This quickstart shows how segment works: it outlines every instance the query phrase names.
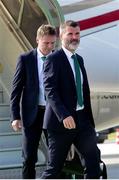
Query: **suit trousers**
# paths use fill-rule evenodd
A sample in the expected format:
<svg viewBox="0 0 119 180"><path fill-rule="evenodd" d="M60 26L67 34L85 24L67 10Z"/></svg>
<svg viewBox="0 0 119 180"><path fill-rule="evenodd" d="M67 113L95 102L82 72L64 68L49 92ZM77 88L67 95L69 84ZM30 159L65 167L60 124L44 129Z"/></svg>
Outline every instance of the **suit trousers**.
<svg viewBox="0 0 119 180"><path fill-rule="evenodd" d="M71 144L74 144L77 149L82 155L84 159L85 163L85 178L90 179L98 179L100 176L100 152L97 146L95 129L94 129L85 113L84 110L83 110L76 112L77 114L76 120L77 124L77 128L76 129L68 130L68 129L62 132L60 130L60 132L53 130L48 130L49 156L48 166L46 170L44 172L41 177L41 179L56 179L60 173L62 169L67 156L67 154L70 148Z"/></svg>
<svg viewBox="0 0 119 180"><path fill-rule="evenodd" d="M22 151L22 155L24 160L23 160L22 177L24 179L35 179L36 174L35 169L35 164L37 161L37 157L39 142L41 137L43 121L44 114L44 110L39 108L38 107L38 111L37 116L34 122L31 126L27 127L23 127L22 138L23 136Z"/></svg>

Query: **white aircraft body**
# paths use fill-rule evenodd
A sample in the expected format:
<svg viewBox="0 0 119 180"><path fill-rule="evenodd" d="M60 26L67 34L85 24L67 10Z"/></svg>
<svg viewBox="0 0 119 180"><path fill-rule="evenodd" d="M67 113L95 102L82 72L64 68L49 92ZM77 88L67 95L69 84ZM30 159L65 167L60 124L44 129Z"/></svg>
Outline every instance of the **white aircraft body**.
<svg viewBox="0 0 119 180"><path fill-rule="evenodd" d="M90 85L91 93L91 99L94 117L96 125L96 130L102 130L119 125L119 0L72 0L58 0L58 2L53 0L43 0L45 1L37 0L27 0L23 1L13 0L8 1L4 0L0 0L0 83L8 96L9 96L11 88L11 82L14 71L16 64L16 60L19 54L32 48L36 46L35 39L36 34L36 30L40 24L45 23L50 23L58 27L62 21L71 19L79 22L81 30L81 40L79 48L77 51L84 59L85 64L87 71Z"/></svg>

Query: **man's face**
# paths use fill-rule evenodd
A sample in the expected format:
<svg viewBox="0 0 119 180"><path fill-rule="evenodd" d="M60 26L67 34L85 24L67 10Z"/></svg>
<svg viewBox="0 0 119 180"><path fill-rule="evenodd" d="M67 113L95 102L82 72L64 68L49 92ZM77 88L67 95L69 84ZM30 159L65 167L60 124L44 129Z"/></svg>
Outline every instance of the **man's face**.
<svg viewBox="0 0 119 180"><path fill-rule="evenodd" d="M41 52L43 55L47 55L55 48L56 36L55 35L51 36L53 35L45 35L42 37L40 37L36 39L37 45L38 43L38 48Z"/></svg>
<svg viewBox="0 0 119 180"><path fill-rule="evenodd" d="M77 25L77 27L73 27L67 26L64 32L63 31L61 35L60 38L61 36L62 45L67 49L72 52L73 52L77 49L80 42L80 29Z"/></svg>

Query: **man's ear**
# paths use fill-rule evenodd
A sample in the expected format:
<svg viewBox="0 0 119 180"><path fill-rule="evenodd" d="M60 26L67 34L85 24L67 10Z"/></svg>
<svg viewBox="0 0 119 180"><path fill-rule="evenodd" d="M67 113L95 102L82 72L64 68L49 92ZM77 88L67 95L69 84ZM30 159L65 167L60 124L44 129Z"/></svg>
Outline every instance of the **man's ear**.
<svg viewBox="0 0 119 180"><path fill-rule="evenodd" d="M60 33L59 36L60 39L62 39L62 33Z"/></svg>

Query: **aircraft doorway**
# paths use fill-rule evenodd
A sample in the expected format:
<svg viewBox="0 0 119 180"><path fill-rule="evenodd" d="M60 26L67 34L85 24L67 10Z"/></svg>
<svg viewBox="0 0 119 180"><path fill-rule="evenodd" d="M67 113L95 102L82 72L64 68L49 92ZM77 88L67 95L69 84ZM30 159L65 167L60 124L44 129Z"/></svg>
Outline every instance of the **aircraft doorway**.
<svg viewBox="0 0 119 180"><path fill-rule="evenodd" d="M13 25L15 20L16 25L15 29L19 34L19 31L22 31L23 35L25 35L25 37L34 48L36 46L36 42L35 38L36 36L36 32L38 28L41 24L46 24L48 23L55 26L56 27L58 27L61 22L64 21L64 18L61 12L60 6L58 5L57 1L49 0L39 1L41 0L19 0L21 1L15 0L11 0L9 1L3 0L0 1L4 4L2 4L4 7L6 11L4 11L7 16L7 17L12 25Z"/></svg>

